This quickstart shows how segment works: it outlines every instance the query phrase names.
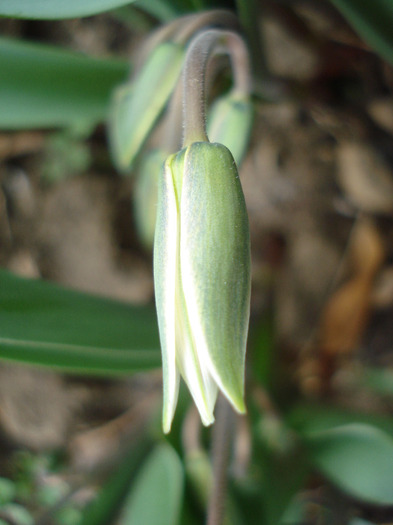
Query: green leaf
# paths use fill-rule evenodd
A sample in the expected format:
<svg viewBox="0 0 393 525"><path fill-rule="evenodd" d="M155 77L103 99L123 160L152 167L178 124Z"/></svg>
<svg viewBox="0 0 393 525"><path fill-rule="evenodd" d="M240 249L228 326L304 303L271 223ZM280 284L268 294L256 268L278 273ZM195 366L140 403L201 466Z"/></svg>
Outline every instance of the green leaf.
<svg viewBox="0 0 393 525"><path fill-rule="evenodd" d="M297 441L293 432L278 418L270 413L258 417L258 423L254 433L255 439L255 463L261 471L262 484L260 488L263 517L263 522L267 525L275 525L280 522L294 497L301 489L310 471L310 465L306 460L304 452Z"/></svg>
<svg viewBox="0 0 393 525"><path fill-rule="evenodd" d="M161 445L151 455L134 483L133 489L125 505L123 513L119 521L119 525L176 525L179 521L183 489L183 470L180 460L174 450L167 445Z"/></svg>
<svg viewBox="0 0 393 525"><path fill-rule="evenodd" d="M361 383L365 386L373 390L381 395L389 396L393 396L393 371L387 368L369 367L364 370L364 374L361 378Z"/></svg>
<svg viewBox="0 0 393 525"><path fill-rule="evenodd" d="M332 0L332 2L342 13L348 20L353 27L368 44L382 55L385 60L393 63L393 34L392 30L393 24L393 4L392 0L375 0L371 1L359 0Z"/></svg>
<svg viewBox="0 0 393 525"><path fill-rule="evenodd" d="M294 407L289 413L286 418L286 423L301 435L307 435L311 433L325 431L340 426L355 423L362 423L376 427L388 434L393 438L393 421L391 417L378 414L370 414L363 412L358 412L329 405L306 403L301 403Z"/></svg>
<svg viewBox="0 0 393 525"><path fill-rule="evenodd" d="M125 63L117 60L97 59L50 47L0 37L0 129L17 129L74 126L87 123L93 125L105 118L108 110L110 95L114 87L125 79L129 66Z"/></svg>
<svg viewBox="0 0 393 525"><path fill-rule="evenodd" d="M121 461L113 473L100 491L96 499L93 500L84 511L80 525L106 525L112 522L114 515L118 513L121 504L127 496L130 484L141 467L141 463L149 452L152 446L152 442L148 437L144 436L126 455L122 457Z"/></svg>
<svg viewBox="0 0 393 525"><path fill-rule="evenodd" d="M160 366L159 345L155 313L152 308L132 306L111 300L92 296L70 290L43 281L20 278L0 269L0 359L3 359L53 367L72 372L92 373L100 375L121 374L150 369Z"/></svg>
<svg viewBox="0 0 393 525"><path fill-rule="evenodd" d="M0 0L0 16L31 19L62 19L88 16L103 12L131 3L134 0L66 0Z"/></svg>
<svg viewBox="0 0 393 525"><path fill-rule="evenodd" d="M168 22L175 18L181 14L173 1L159 0L136 0L136 6L141 9L148 13L152 16L163 22Z"/></svg>
<svg viewBox="0 0 393 525"><path fill-rule="evenodd" d="M314 466L333 483L345 492L354 497L374 504L389 505L393 504L393 439L385 433L378 429L369 425L361 424L349 424L323 431L312 433L305 437L305 443L309 453L309 457Z"/></svg>
<svg viewBox="0 0 393 525"><path fill-rule="evenodd" d="M15 483L9 479L2 477L0 477L0 506L5 504L8 503L13 500L16 494L16 490Z"/></svg>

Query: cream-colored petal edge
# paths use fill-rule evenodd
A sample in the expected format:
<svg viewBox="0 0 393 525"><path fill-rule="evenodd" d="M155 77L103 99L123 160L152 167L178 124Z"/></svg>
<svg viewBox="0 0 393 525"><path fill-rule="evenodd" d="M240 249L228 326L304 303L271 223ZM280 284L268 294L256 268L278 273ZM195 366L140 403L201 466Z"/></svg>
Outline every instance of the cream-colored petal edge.
<svg viewBox="0 0 393 525"><path fill-rule="evenodd" d="M177 207L169 157L160 175L158 203L154 250L154 276L157 316L159 327L162 357L163 371L163 430L167 434L170 430L177 402L179 385L179 373L176 366L175 313L176 254L177 250Z"/></svg>

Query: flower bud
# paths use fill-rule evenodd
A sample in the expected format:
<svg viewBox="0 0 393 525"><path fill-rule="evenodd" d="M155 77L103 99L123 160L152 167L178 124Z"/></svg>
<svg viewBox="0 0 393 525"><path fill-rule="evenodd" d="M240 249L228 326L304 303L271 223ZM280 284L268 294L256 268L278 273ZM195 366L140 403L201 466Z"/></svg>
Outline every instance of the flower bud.
<svg viewBox="0 0 393 525"><path fill-rule="evenodd" d="M163 426L165 432L169 432L177 401L180 374L183 377L197 406L204 424L209 425L214 421L213 410L219 388L237 411L244 412L244 365L249 316L250 286L250 260L249 227L245 203L235 163L229 150L221 144L196 142L167 159L160 176L154 254L154 270L156 302L162 352L164 389Z"/></svg>
<svg viewBox="0 0 393 525"><path fill-rule="evenodd" d="M165 42L153 49L134 82L124 84L118 87L114 94L109 122L109 136L113 159L116 166L119 170L125 172L129 170L135 158L165 106L177 82L181 69L184 56L184 47L180 44L173 42Z"/></svg>
<svg viewBox="0 0 393 525"><path fill-rule="evenodd" d="M147 153L143 157L138 167L134 190L134 205L135 221L138 234L144 246L149 250L153 248L156 219L158 184L158 177L161 169L168 155L163 149L155 149Z"/></svg>
<svg viewBox="0 0 393 525"><path fill-rule="evenodd" d="M240 165L247 150L248 146L253 117L253 106L249 96L235 92L230 93L218 99L212 106L209 112L207 126L207 133L211 141L224 144L231 152L238 166Z"/></svg>

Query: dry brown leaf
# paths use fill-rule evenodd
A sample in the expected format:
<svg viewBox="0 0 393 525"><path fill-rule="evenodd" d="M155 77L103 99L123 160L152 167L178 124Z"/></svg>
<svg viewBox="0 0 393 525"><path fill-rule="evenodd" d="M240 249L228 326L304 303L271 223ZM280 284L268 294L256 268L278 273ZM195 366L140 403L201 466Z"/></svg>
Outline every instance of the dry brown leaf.
<svg viewBox="0 0 393 525"><path fill-rule="evenodd" d="M370 312L374 279L384 259L384 251L382 241L377 230L370 221L361 218L354 230L349 250L349 257L352 263L353 271L351 278L336 291L331 297L322 313L319 334L319 343L323 353L329 355L347 354L357 347L365 330Z"/></svg>

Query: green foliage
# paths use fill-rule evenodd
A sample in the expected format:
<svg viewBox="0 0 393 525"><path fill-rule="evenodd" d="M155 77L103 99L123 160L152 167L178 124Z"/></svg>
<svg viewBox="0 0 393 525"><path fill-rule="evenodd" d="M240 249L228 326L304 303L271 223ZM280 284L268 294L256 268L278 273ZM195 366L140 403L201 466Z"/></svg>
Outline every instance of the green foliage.
<svg viewBox="0 0 393 525"><path fill-rule="evenodd" d="M337 486L352 496L374 504L393 505L393 439L377 428L367 425L358 423L345 425L327 430L311 433L304 438L312 463L329 479Z"/></svg>
<svg viewBox="0 0 393 525"><path fill-rule="evenodd" d="M371 1L357 0L331 0L334 5L338 8L364 40L388 61L393 64L393 34L392 30L393 24L393 2L390 0L375 0Z"/></svg>
<svg viewBox="0 0 393 525"><path fill-rule="evenodd" d="M82 2L79 0L70 0L66 1L60 0L0 0L0 16L30 19L44 19L49 20L81 17L93 15L103 12L131 3L134 0L85 0Z"/></svg>
<svg viewBox="0 0 393 525"><path fill-rule="evenodd" d="M10 480L6 478L1 477L0 480L0 505L4 505L4 504L8 503L14 499L16 492L15 484Z"/></svg>
<svg viewBox="0 0 393 525"><path fill-rule="evenodd" d="M125 78L129 65L118 60L96 59L54 48L0 37L0 90L1 96L0 129L11 129L43 128L65 126L73 127L92 126L106 117L110 96L114 87Z"/></svg>
<svg viewBox="0 0 393 525"><path fill-rule="evenodd" d="M19 278L1 269L0 274L0 324L1 328L0 343L0 358L10 360L55 367L66 371L92 373L100 375L127 374L160 366L159 346L155 314L152 309L145 307L134 307L118 302L87 295L44 282Z"/></svg>
<svg viewBox="0 0 393 525"><path fill-rule="evenodd" d="M113 517L117 514L122 503L127 496L130 485L147 454L151 448L152 444L150 438L146 438L139 442L121 458L114 471L99 493L95 500L84 510L82 520L80 525L105 525L109 523Z"/></svg>
<svg viewBox="0 0 393 525"><path fill-rule="evenodd" d="M179 458L172 448L167 445L159 445L147 460L135 482L126 501L118 525L177 525L179 521L183 489L183 468Z"/></svg>
<svg viewBox="0 0 393 525"><path fill-rule="evenodd" d="M278 362L274 355L274 323L270 314L263 320L254 322L250 362L252 369L250 384L264 390L268 403L262 408L250 400L250 464L243 477L232 484L229 510L236 509L224 523L274 525L278 523L295 524L304 520L304 507L295 496L309 487L310 473L315 471L348 496L376 505L393 505L393 422L387 417L341 410L319 404L290 406L288 401L276 411L269 404L275 394ZM89 164L89 151L79 138L82 130L86 134L108 117L111 96L113 101L111 117L114 158L120 170L128 171L165 108L180 73L185 51L183 45L166 42L151 53L132 86L124 84L130 65L117 59L98 59L47 46L0 37L0 129L7 130L42 128L66 128L51 137L43 165L43 178L50 181L58 180L71 171L83 171ZM45 282L20 278L0 269L0 359L50 367L63 371L109 377L149 370L161 366L156 316L152 308L134 306L73 291ZM177 441L177 452L160 438L153 440L144 430L142 440L123 456L93 502L84 509L66 503L54 513L58 525L106 525L116 518L119 525L177 525L182 515L185 525L194 525L204 513L212 482L212 471L205 445L210 434L205 433L196 455L181 452ZM86 16L121 7L129 14L140 8L162 22L171 20L183 13L214 6L206 0L140 0L127 7L132 0L0 0L0 16L48 20ZM34 524L32 513L20 503L34 495L36 505L55 508L67 493L68 486L44 487L36 491L35 480L41 464L28 452L21 460L22 468L16 481L0 477L0 508L3 515L22 525ZM393 63L393 1L331 0L360 36L386 60ZM229 96L218 100L212 108L217 123L211 137L227 144L240 162L247 149L253 111L252 99L238 100ZM206 214L206 206L218 177L212 162L197 160L205 173L213 166L212 186L200 189L204 179L198 176L188 208L214 224L219 198L230 198L230 191L219 191ZM142 216L143 201L150 197L146 244L151 244L155 209L155 173L148 173L140 190L138 213ZM393 374L384 370L373 369L364 373L364 383L380 395L391 396L393 392ZM194 225L190 228L189 241L200 271L205 269ZM235 296L227 311L228 301L224 301L214 316L229 316L239 296ZM180 435L184 422L184 414L177 415L175 431ZM235 253L217 261L222 268L237 258ZM228 340L216 346L216 359L223 359L222 347L231 345ZM220 286L213 282L209 292L216 297L223 297ZM239 1L240 11L251 14L250 3ZM147 166L161 164L161 150ZM349 525L368 525L363 519L352 519ZM239 320L234 317L225 338ZM227 214L226 226L233 217L232 208ZM185 476L191 491L184 490ZM185 190L179 185L176 190L179 195ZM206 247L214 252L217 245Z"/></svg>
<svg viewBox="0 0 393 525"><path fill-rule="evenodd" d="M89 167L91 163L92 157L83 136L79 137L77 133L70 133L68 129L50 135L47 141L41 168L41 179L49 184L59 182L67 177L76 175L85 172Z"/></svg>

